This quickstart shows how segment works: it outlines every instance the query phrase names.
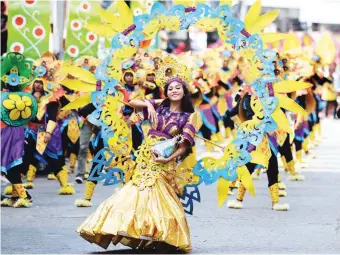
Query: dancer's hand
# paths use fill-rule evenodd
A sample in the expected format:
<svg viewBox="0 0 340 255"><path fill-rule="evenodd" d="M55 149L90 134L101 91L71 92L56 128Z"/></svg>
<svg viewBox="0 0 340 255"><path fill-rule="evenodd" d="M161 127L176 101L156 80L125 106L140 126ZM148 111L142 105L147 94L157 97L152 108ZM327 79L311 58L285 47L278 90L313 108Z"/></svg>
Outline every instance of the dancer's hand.
<svg viewBox="0 0 340 255"><path fill-rule="evenodd" d="M51 138L51 134L47 132L45 132L44 139L45 144L48 144L50 142Z"/></svg>
<svg viewBox="0 0 340 255"><path fill-rule="evenodd" d="M155 153L151 154L153 155L153 160L157 163L167 163L171 161L170 158L166 158L159 156L158 157Z"/></svg>
<svg viewBox="0 0 340 255"><path fill-rule="evenodd" d="M148 101L145 102L147 102L148 118L152 122L153 126L156 126L158 121L157 114L155 110L153 105Z"/></svg>
<svg viewBox="0 0 340 255"><path fill-rule="evenodd" d="M169 158L157 157L159 158L154 158L154 161L157 163L164 163L162 164L170 162Z"/></svg>

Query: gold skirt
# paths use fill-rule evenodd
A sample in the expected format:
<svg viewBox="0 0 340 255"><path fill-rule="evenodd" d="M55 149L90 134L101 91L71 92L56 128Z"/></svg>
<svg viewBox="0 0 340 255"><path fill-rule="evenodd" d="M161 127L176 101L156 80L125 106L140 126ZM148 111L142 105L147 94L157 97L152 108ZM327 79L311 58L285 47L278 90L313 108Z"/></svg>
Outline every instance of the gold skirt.
<svg viewBox="0 0 340 255"><path fill-rule="evenodd" d="M190 251L191 245L189 229L183 208L176 194L169 184L164 181L163 178L159 178L153 186L146 188L142 191L130 181L117 192L101 204L96 211L83 222L77 231L83 238L92 243L95 243L106 250L111 242L115 245L119 243L134 248L143 248L145 247L156 248L163 245L162 242L186 251Z"/></svg>

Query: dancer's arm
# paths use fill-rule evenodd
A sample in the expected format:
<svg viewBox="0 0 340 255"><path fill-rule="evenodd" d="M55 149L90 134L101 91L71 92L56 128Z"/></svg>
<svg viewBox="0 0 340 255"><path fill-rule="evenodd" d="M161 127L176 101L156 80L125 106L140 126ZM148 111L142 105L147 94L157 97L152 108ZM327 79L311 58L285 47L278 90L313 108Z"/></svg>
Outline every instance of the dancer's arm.
<svg viewBox="0 0 340 255"><path fill-rule="evenodd" d="M147 108L147 114L148 112L147 118L153 123L157 123L158 120L157 113L155 110L154 105L148 100L132 100L130 101L129 102L129 106L133 107L137 109L143 108Z"/></svg>

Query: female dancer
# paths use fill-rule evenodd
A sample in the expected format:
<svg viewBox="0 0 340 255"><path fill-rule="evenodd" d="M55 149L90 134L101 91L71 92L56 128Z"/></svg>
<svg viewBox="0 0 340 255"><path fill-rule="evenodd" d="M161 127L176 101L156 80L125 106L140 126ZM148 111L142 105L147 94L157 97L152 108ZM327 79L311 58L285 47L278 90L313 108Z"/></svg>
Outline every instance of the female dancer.
<svg viewBox="0 0 340 255"><path fill-rule="evenodd" d="M23 155L25 144L25 125L34 118L37 112L37 103L34 97L23 91L35 76L32 70L32 62L26 60L24 56L18 53L10 52L5 57L1 57L1 69L2 73L1 82L4 87L1 96L1 114L0 118L1 140L1 171L12 184L9 189L11 197L5 198L1 201L1 206L18 208L21 207L30 207L32 203L32 199L23 186L21 178L21 174L25 171Z"/></svg>
<svg viewBox="0 0 340 255"><path fill-rule="evenodd" d="M180 176L186 174L186 182L195 182L195 178L191 172L176 171L176 160L185 154L188 149L194 144L195 129L191 122L194 110L189 91L184 81L177 77L167 80L164 91L167 98L158 106L155 101L133 100L129 102L132 107L141 109L152 123L152 127L137 153L136 164L131 180L124 185L120 190L101 204L96 211L81 224L77 231L83 238L106 249L111 242L115 245L119 243L135 248L153 248L168 247L187 251L191 249L191 244L189 230L183 207L177 195L183 193L183 176L180 184L178 183ZM184 140L170 156L166 158L155 154L153 148L156 142L167 141L177 135L181 135Z"/></svg>

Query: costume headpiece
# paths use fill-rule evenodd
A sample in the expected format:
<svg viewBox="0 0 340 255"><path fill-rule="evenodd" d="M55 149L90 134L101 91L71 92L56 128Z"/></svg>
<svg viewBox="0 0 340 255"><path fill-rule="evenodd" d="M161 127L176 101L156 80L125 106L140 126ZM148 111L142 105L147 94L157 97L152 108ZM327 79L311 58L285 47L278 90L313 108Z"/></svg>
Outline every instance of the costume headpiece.
<svg viewBox="0 0 340 255"><path fill-rule="evenodd" d="M28 84L36 77L32 70L33 64L31 61L26 60L24 56L18 53L9 52L5 57L1 57L1 81L4 82L6 87L9 88L9 92L1 92L1 121L10 126L21 126L26 124L32 120L36 116L38 107L37 101L35 99L30 93L22 92ZM15 92L11 91L11 87L16 87Z"/></svg>
<svg viewBox="0 0 340 255"><path fill-rule="evenodd" d="M187 86L187 85L189 81L189 76L190 72L188 67L180 63L179 62L175 56L165 54L163 58L161 58L161 63L160 61L159 66L156 72L156 78L155 80L157 85L163 89L164 89L165 85L170 83L174 81L181 83L183 86Z"/></svg>

